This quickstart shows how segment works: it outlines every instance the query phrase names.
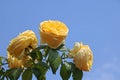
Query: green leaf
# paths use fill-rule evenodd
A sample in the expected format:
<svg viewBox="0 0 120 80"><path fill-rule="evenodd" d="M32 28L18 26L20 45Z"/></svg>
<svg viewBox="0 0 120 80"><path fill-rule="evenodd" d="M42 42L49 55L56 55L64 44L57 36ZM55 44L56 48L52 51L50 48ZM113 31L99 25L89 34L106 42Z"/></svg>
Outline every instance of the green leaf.
<svg viewBox="0 0 120 80"><path fill-rule="evenodd" d="M57 51L58 50L50 49L49 50L49 54L48 52L49 55L48 60L50 63L50 64L53 74L55 74L58 68L61 63L61 61L62 61L60 56Z"/></svg>
<svg viewBox="0 0 120 80"><path fill-rule="evenodd" d="M56 49L54 50L57 50L61 52L65 52L71 50L65 46L65 43L64 43L62 44Z"/></svg>
<svg viewBox="0 0 120 80"><path fill-rule="evenodd" d="M47 48L44 48L44 52L43 56L46 58L48 55L49 47L45 47Z"/></svg>
<svg viewBox="0 0 120 80"><path fill-rule="evenodd" d="M57 49L54 50L58 50L62 49L65 44L61 44Z"/></svg>
<svg viewBox="0 0 120 80"><path fill-rule="evenodd" d="M43 57L42 58L42 54L39 50L37 53L36 51L36 57L37 55L36 59L41 62Z"/></svg>
<svg viewBox="0 0 120 80"><path fill-rule="evenodd" d="M3 76L5 72L4 68L1 68L0 71L0 80L1 80L1 79Z"/></svg>
<svg viewBox="0 0 120 80"><path fill-rule="evenodd" d="M12 73L14 80L18 80L18 78L19 78L22 71L22 69L20 68L18 68Z"/></svg>
<svg viewBox="0 0 120 80"><path fill-rule="evenodd" d="M12 78L11 74L14 69L10 69L6 70L6 71L3 76L4 77L8 77L12 79Z"/></svg>
<svg viewBox="0 0 120 80"><path fill-rule="evenodd" d="M27 68L23 73L22 76L22 80L32 80L32 72L31 68Z"/></svg>
<svg viewBox="0 0 120 80"><path fill-rule="evenodd" d="M30 53L30 55L34 61L36 58L38 61L42 61L42 57L43 59L42 54L40 51L41 50L36 49L34 50Z"/></svg>
<svg viewBox="0 0 120 80"><path fill-rule="evenodd" d="M33 65L33 66L32 70L37 79L38 80L46 80L46 79L45 75L48 69L48 65L47 64L43 62L39 62L39 63Z"/></svg>
<svg viewBox="0 0 120 80"><path fill-rule="evenodd" d="M72 74L73 80L82 80L83 74L82 70L80 70L74 66L73 75Z"/></svg>
<svg viewBox="0 0 120 80"><path fill-rule="evenodd" d="M66 62L63 64L62 65L60 71L60 75L62 78L62 80L68 80L70 78L71 74L71 68L72 68L71 64L70 64Z"/></svg>
<svg viewBox="0 0 120 80"><path fill-rule="evenodd" d="M0 55L0 67L2 64L3 56L2 58Z"/></svg>
<svg viewBox="0 0 120 80"><path fill-rule="evenodd" d="M10 78L10 80L19 80L17 79L21 76L20 75L23 70L20 68L13 68L15 69L10 69L6 71L5 76Z"/></svg>

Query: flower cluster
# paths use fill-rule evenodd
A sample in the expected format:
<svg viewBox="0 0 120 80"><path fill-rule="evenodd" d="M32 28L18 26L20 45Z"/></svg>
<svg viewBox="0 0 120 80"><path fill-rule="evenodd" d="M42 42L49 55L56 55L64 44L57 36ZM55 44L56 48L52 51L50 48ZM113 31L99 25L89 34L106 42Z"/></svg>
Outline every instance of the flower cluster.
<svg viewBox="0 0 120 80"><path fill-rule="evenodd" d="M7 49L8 53L8 63L10 68L16 68L23 67L21 68L27 67L31 65L29 64L26 63L32 58L28 55L29 53L30 52L31 52L36 48L38 44L38 40L35 34L32 30L29 30L25 31L20 34L15 38L11 40L9 45ZM47 44L50 48L55 49L57 48L63 43L67 36L69 31L68 27L62 22L55 20L47 20L49 21L44 21L40 23L39 29L40 35L40 43L43 44ZM68 54L68 57L72 57L73 59L73 61L76 67L81 70L85 71L89 71L91 69L93 62L93 55L91 50L88 45L83 45L82 43L76 42L73 49L72 48ZM25 65L27 64L27 66Z"/></svg>

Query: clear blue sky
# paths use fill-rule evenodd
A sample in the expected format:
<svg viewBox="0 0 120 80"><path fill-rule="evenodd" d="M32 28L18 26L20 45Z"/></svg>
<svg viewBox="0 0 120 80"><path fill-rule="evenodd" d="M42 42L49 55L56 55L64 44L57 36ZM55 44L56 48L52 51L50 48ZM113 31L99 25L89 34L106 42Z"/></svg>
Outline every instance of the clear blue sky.
<svg viewBox="0 0 120 80"><path fill-rule="evenodd" d="M83 80L119 80L120 72L120 43L120 0L0 0L0 38L1 36L0 45L0 55L5 56L7 55L6 50L10 40L18 35L19 33L24 31L28 29L32 29L37 35L37 36L40 40L38 28L40 22L46 20L52 19L53 20L59 20L64 22L69 28L69 34L66 40L66 45L71 49L75 41L81 41L85 43L86 44L90 45L94 55L94 64L92 70L89 72L84 72L84 75ZM48 72L47 76L47 80L61 80L61 79L59 75L59 70L56 75L51 75L51 72Z"/></svg>

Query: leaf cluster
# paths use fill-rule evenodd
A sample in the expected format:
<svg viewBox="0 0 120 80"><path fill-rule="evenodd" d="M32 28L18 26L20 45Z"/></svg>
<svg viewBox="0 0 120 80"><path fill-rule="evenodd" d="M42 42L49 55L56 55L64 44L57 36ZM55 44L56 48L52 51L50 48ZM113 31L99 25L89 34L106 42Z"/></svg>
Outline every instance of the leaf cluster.
<svg viewBox="0 0 120 80"><path fill-rule="evenodd" d="M60 69L60 75L62 79L63 80L69 80L71 76L73 79L74 80L82 80L83 72L77 68L75 66L73 62L69 62L66 60L70 57L68 57L69 50L64 44L60 44L62 45L60 46L56 49L51 49L53 48L48 47L48 45L41 45L36 48L31 52L30 52L27 54L25 54L31 56L31 60L28 61L28 63L26 63L25 68L18 68L6 69L4 64L5 64L6 61L7 63L7 59L6 59L2 57L0 57L0 80L18 80L20 77L21 75L22 80L32 80L33 75L35 76L37 80L46 80L46 74L48 70L51 70L53 74L57 74L56 73L59 67ZM3 61L6 60L5 62Z"/></svg>

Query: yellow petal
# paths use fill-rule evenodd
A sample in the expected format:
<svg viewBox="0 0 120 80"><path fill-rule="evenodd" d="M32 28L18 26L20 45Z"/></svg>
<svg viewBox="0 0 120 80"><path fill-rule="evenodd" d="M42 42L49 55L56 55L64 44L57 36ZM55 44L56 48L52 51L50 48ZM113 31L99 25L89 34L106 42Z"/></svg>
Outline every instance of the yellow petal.
<svg viewBox="0 0 120 80"><path fill-rule="evenodd" d="M27 61L29 61L31 59L30 56L27 56L25 55L20 59L17 58L12 56L8 53L8 59L7 57L8 63L9 68L24 68L27 63Z"/></svg>
<svg viewBox="0 0 120 80"><path fill-rule="evenodd" d="M49 47L50 45L50 47L55 49L60 46L68 34L68 30L69 31L66 25L63 23L59 21L53 20L47 20L49 21L45 21L41 23L39 28L40 32L41 40L41 44L47 43Z"/></svg>
<svg viewBox="0 0 120 80"><path fill-rule="evenodd" d="M71 52L68 54L72 57L74 57L80 49L83 44L78 42L75 42L73 49L69 51Z"/></svg>
<svg viewBox="0 0 120 80"><path fill-rule="evenodd" d="M18 68L23 67L22 61L17 59L18 58L12 57L8 52L8 59L7 57L8 63L9 68Z"/></svg>
<svg viewBox="0 0 120 80"><path fill-rule="evenodd" d="M33 49L37 46L38 42L37 38L35 34L32 30L28 30L18 35L16 38L12 39L7 49L10 55L18 58L25 49L25 48L29 48L29 46L33 48Z"/></svg>
<svg viewBox="0 0 120 80"><path fill-rule="evenodd" d="M93 55L91 50L88 45L83 45L83 47L82 45L80 49L74 57L74 62L77 68L81 69L79 70L89 71L91 69L93 62Z"/></svg>

